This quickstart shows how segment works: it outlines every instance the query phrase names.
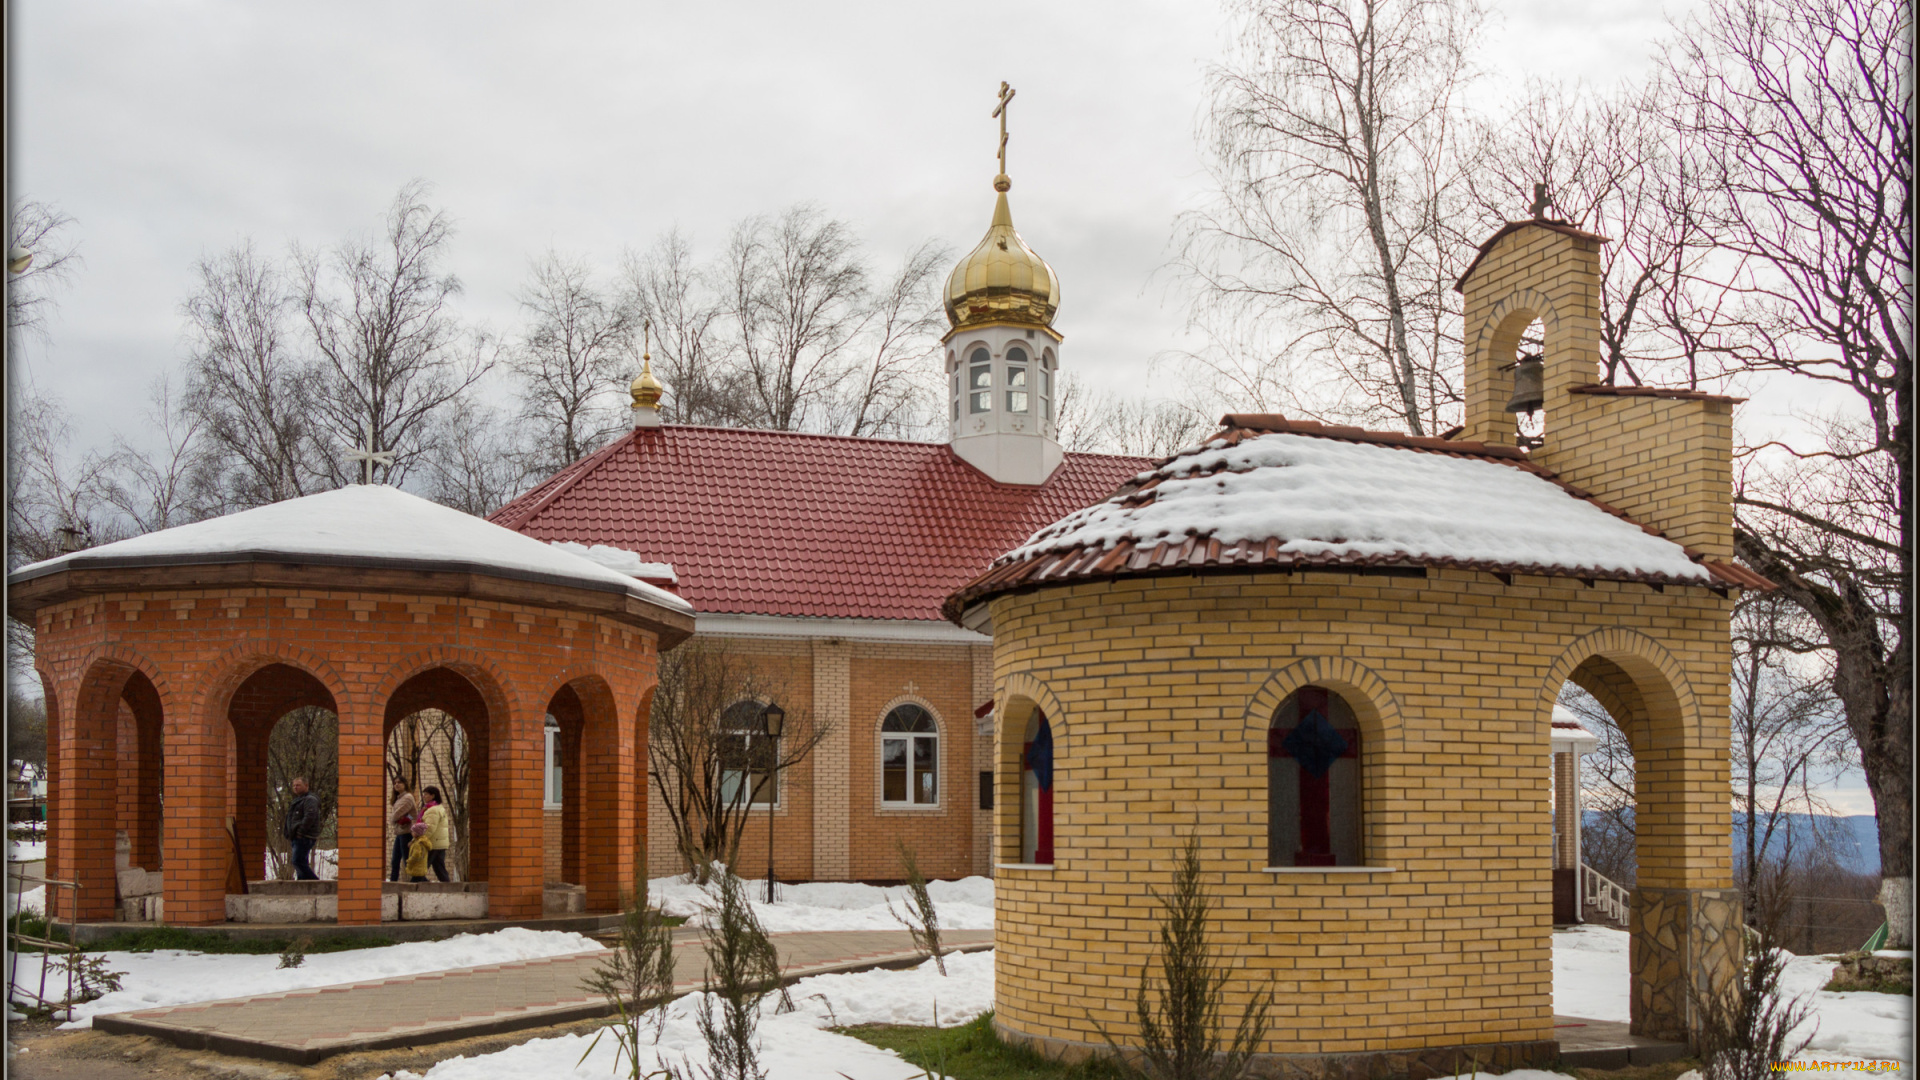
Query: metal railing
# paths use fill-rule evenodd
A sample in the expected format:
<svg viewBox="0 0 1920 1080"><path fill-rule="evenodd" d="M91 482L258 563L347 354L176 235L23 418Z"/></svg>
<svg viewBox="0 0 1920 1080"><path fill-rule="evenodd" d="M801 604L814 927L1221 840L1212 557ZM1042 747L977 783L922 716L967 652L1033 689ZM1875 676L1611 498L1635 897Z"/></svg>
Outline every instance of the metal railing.
<svg viewBox="0 0 1920 1080"><path fill-rule="evenodd" d="M1610 920L1624 925L1629 922L1630 891L1596 872L1590 865L1583 864L1580 869L1581 891L1583 906L1590 905L1596 907Z"/></svg>
<svg viewBox="0 0 1920 1080"><path fill-rule="evenodd" d="M45 935L29 934L23 928L24 897L29 881L22 868L9 863L8 874L12 902L8 917L8 1002L54 1011L69 1010L75 1002L75 982L81 966L77 931L80 887L77 882L35 878L36 887L44 886L42 905ZM21 979L22 946L32 946L38 954L37 975L29 974L26 986ZM64 993L59 986L60 974L54 971L56 998L48 996L49 974L56 965L64 969ZM59 941L56 935L62 905L67 910L67 941Z"/></svg>

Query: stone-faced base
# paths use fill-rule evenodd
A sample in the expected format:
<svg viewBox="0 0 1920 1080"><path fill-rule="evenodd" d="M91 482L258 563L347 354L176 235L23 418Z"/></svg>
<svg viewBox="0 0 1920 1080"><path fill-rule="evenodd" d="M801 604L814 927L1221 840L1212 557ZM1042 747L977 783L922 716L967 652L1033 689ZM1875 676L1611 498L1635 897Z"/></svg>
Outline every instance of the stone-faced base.
<svg viewBox="0 0 1920 1080"><path fill-rule="evenodd" d="M1539 1040L1340 1054L1254 1054L1248 1074L1260 1080L1421 1080L1480 1072L1505 1072L1523 1068L1544 1069L1552 1067L1561 1056L1557 1040ZM1004 1042L1025 1046L1048 1058L1068 1063L1113 1053L1108 1046L1024 1034L995 1019L994 1031Z"/></svg>
<svg viewBox="0 0 1920 1080"><path fill-rule="evenodd" d="M1631 1033L1672 1042L1693 1042L1700 1002L1712 995L1730 992L1738 979L1745 953L1740 899L1737 890L1638 887L1633 890L1630 913Z"/></svg>

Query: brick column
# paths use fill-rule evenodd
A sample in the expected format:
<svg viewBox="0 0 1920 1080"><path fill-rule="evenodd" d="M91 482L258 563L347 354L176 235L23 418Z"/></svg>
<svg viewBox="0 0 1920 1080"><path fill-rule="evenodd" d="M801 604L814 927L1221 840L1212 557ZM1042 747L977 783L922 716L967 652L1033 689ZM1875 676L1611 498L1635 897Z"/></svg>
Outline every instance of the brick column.
<svg viewBox="0 0 1920 1080"><path fill-rule="evenodd" d="M166 748L164 844L168 857L163 878L162 919L171 925L199 925L224 923L227 870L231 859L231 844L225 831L227 750L224 715L164 716L162 736ZM188 685L206 673L196 669L187 673Z"/></svg>
<svg viewBox="0 0 1920 1080"><path fill-rule="evenodd" d="M544 830L542 770L544 758L544 709L524 708L514 701L510 715L494 720L487 756L487 875L490 918L534 918L542 914L544 866ZM474 841L482 840L476 828ZM602 851L592 857L608 856Z"/></svg>
<svg viewBox="0 0 1920 1080"><path fill-rule="evenodd" d="M832 725L832 730L811 753L813 784L813 877L828 881L846 880L850 873L850 813L851 777L850 746L851 646L842 640L820 640L813 642L813 722Z"/></svg>
<svg viewBox="0 0 1920 1080"><path fill-rule="evenodd" d="M120 691L127 672L97 669L108 666L103 662L79 686L70 723L62 725L58 744L49 748L49 756L59 758L60 787L49 789L50 816L49 849L56 853L62 875L80 885L78 915L86 921L113 918L116 898L115 867L117 824L113 817L118 786L117 727ZM49 906L58 905L57 917L68 918L72 901L65 895L48 895Z"/></svg>
<svg viewBox="0 0 1920 1080"><path fill-rule="evenodd" d="M382 887L388 864L385 817L388 788L385 774L384 701L376 703L364 699L340 702L338 716L338 779L337 834L338 854L337 915L340 925L380 923Z"/></svg>

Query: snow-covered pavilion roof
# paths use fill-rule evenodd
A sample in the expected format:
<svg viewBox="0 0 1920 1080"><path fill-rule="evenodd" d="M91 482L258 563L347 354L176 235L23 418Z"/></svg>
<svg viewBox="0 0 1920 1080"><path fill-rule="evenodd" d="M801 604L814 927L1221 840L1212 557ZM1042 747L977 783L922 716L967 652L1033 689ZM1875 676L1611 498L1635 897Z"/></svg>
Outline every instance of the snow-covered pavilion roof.
<svg viewBox="0 0 1920 1080"><path fill-rule="evenodd" d="M1559 481L1516 448L1364 431L1263 415L1229 415L1221 432L1139 474L1112 497L1066 516L994 560L987 572L951 597L945 611L951 619L988 594L1067 580L1231 568L1452 568L1714 588L1767 586L1765 580L1735 565L1709 561Z"/></svg>
<svg viewBox="0 0 1920 1080"><path fill-rule="evenodd" d="M385 485L355 485L158 531L23 566L7 576L12 587L67 570L168 567L257 562L336 567L465 572L537 583L618 593L680 613L693 610L684 599L617 570L491 522Z"/></svg>

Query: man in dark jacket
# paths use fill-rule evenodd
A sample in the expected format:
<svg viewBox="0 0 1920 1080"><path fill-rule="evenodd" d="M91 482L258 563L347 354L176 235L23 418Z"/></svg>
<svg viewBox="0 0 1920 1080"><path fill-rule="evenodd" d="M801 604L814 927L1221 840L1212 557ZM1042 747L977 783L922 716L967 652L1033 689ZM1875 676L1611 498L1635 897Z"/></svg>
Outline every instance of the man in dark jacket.
<svg viewBox="0 0 1920 1080"><path fill-rule="evenodd" d="M320 833L321 813L317 796L309 793L307 781L303 778L295 778L292 782L292 790L295 797L288 810L283 834L291 843L291 858L297 880L317 880L317 875L311 867L311 856Z"/></svg>

